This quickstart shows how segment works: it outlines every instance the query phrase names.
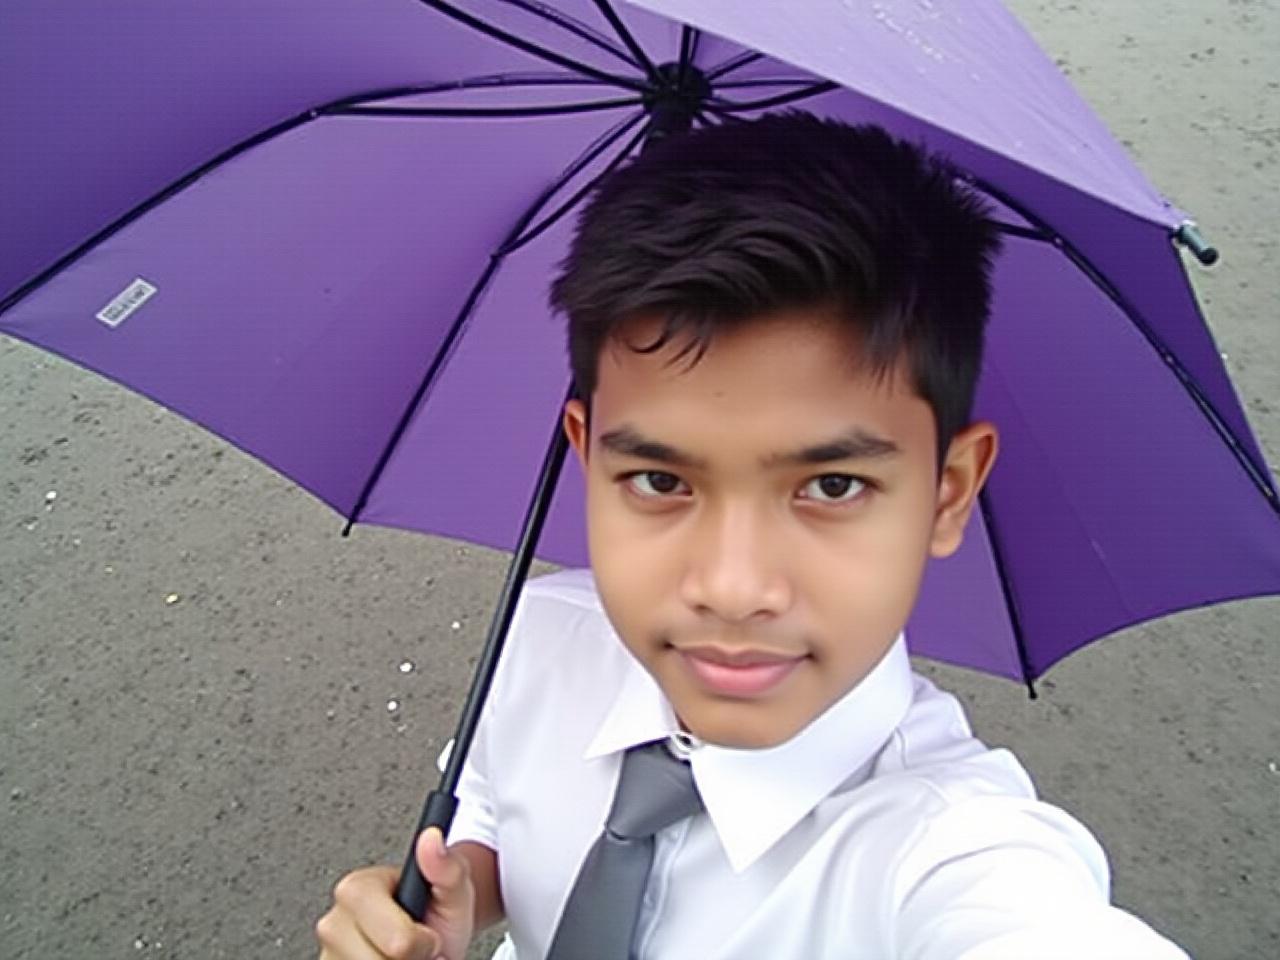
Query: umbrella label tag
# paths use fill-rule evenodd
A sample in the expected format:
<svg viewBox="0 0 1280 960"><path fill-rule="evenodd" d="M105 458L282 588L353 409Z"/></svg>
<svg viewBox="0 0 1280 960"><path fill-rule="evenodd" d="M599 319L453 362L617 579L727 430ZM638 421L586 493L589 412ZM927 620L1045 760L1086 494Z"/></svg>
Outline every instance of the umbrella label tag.
<svg viewBox="0 0 1280 960"><path fill-rule="evenodd" d="M111 327L117 327L147 302L158 291L156 287L142 278L136 278L133 282L96 314L96 318Z"/></svg>

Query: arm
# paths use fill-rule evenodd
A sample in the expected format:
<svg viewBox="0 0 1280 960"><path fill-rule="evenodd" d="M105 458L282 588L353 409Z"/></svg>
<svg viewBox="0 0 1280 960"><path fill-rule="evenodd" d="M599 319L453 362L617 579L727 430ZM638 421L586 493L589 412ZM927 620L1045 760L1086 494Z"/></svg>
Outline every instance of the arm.
<svg viewBox="0 0 1280 960"><path fill-rule="evenodd" d="M1007 797L983 797L956 804L931 821L904 860L898 875L903 885L898 912L896 956L906 960L1005 960L1009 958L1124 958L1128 960L1186 960L1186 954L1138 918L1109 903L1109 873L1103 849L1083 826L1059 809L1040 802Z"/></svg>

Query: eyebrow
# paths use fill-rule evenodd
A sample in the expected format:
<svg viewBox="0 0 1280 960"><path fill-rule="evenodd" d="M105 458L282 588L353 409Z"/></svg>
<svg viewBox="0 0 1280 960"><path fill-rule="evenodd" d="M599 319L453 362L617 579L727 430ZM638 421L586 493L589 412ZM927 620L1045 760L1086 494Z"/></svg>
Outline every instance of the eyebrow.
<svg viewBox="0 0 1280 960"><path fill-rule="evenodd" d="M793 452L770 455L761 461L766 468L781 465L813 465L846 460L863 460L884 459L899 455L901 451L897 444L890 440L882 438L861 429L855 428L830 441L803 448Z"/></svg>
<svg viewBox="0 0 1280 960"><path fill-rule="evenodd" d="M705 461L677 449L668 444L646 438L630 426L623 426L603 433L600 438L600 443L603 448L615 454L662 463L667 465L702 469L706 467Z"/></svg>
<svg viewBox="0 0 1280 960"><path fill-rule="evenodd" d="M884 459L898 455L902 452L896 443L855 427L832 440L788 452L771 454L761 459L761 466L767 469L780 466L815 465L847 460ZM630 426L625 425L600 435L600 445L612 453L679 467L703 469L707 466L706 461L665 443L647 438Z"/></svg>

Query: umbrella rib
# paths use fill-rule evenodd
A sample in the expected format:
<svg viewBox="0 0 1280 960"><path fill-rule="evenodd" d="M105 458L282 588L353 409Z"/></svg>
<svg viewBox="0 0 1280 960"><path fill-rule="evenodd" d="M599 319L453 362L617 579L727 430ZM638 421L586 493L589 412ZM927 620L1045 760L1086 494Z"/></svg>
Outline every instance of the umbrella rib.
<svg viewBox="0 0 1280 960"><path fill-rule="evenodd" d="M606 167L601 173L578 190L558 208L523 234L501 247L496 256L504 257L518 250L534 240L561 219L605 177L611 173L625 160L647 135L648 127L640 131ZM624 132L642 118L642 114L633 119Z"/></svg>
<svg viewBox="0 0 1280 960"><path fill-rule="evenodd" d="M557 26L614 56L635 69L642 69L641 64L632 59L628 54L610 41L607 37L578 20L543 3L532 0L500 0L539 17Z"/></svg>
<svg viewBox="0 0 1280 960"><path fill-rule="evenodd" d="M718 66L710 69L706 74L707 81L713 81L734 71L765 58L762 53L751 51L736 55Z"/></svg>
<svg viewBox="0 0 1280 960"><path fill-rule="evenodd" d="M750 110L759 110L796 102L837 89L839 85L829 81L811 83L807 88L753 101L738 102L716 97L709 98L708 109L730 115Z"/></svg>
<svg viewBox="0 0 1280 960"><path fill-rule="evenodd" d="M616 127L584 152L550 185L530 205L517 221L504 241L490 257L487 265L471 289L465 302L455 318L427 370L388 439L355 504L349 514L341 535L347 536L358 519L389 461L393 451L453 348L479 300L503 260L503 251L521 234L559 189L620 137L645 114L641 113Z"/></svg>
<svg viewBox="0 0 1280 960"><path fill-rule="evenodd" d="M580 154L543 192L531 206L529 213L519 221L499 250L515 241L537 213L561 188L636 124L645 118L646 114L641 112L620 123L599 137Z"/></svg>
<svg viewBox="0 0 1280 960"><path fill-rule="evenodd" d="M594 0L596 7L609 23L615 32L642 67L651 83L658 83L660 79L656 66L648 56L607 0Z"/></svg>
<svg viewBox="0 0 1280 960"><path fill-rule="evenodd" d="M700 32L687 25L683 25L681 33L681 45L678 63L679 67L678 74L678 85L683 83L688 70L693 65L697 55L697 49L701 35Z"/></svg>
<svg viewBox="0 0 1280 960"><path fill-rule="evenodd" d="M417 0L421 3L475 30L523 52L592 78L627 89L643 92L648 84L644 81L609 73L542 47L485 22L441 0Z"/></svg>
<svg viewBox="0 0 1280 960"><path fill-rule="evenodd" d="M0 315L11 308L89 252L156 206L192 184L208 172L247 150L315 118L317 111L310 110L258 133L231 147L174 181L121 216L62 257L49 267L0 301Z"/></svg>
<svg viewBox="0 0 1280 960"><path fill-rule="evenodd" d="M733 81L716 84L716 89L722 90L727 89L769 86L804 86L815 82L812 77L798 77L790 78L780 77L778 78L761 78Z"/></svg>
<svg viewBox="0 0 1280 960"><path fill-rule="evenodd" d="M324 115L450 118L528 118L588 113L641 105L642 98L625 98L612 100L565 104L516 107L396 107L354 106L334 108L323 111Z"/></svg>
<svg viewBox="0 0 1280 960"><path fill-rule="evenodd" d="M62 271L158 205L194 183L207 173L248 150L345 105L403 94L426 93L489 85L495 77L518 77L522 75L487 75L479 77L420 88L391 88L366 92L342 98L306 111L259 132L232 146L167 185L91 236L41 272L0 300L0 314L4 313L55 277ZM543 80L530 80L526 78L518 81L543 85Z"/></svg>
<svg viewBox="0 0 1280 960"><path fill-rule="evenodd" d="M1027 686L1031 700L1037 698L1032 667L1030 663L1021 614L1012 585L1008 578L1003 550L999 536L997 524L987 490L979 492L979 504L1006 608L1014 635L1016 650L1024 682Z"/></svg>
<svg viewBox="0 0 1280 960"><path fill-rule="evenodd" d="M1043 230L1024 227L999 220L991 219L990 221L1000 233L1021 238L1048 243L1052 243L1052 236Z"/></svg>
<svg viewBox="0 0 1280 960"><path fill-rule="evenodd" d="M1280 496L1246 451L1243 445L1210 402L1199 384L1174 353L1169 349L1136 309L1098 268L1080 251L1043 219L1003 191L986 181L963 173L963 178L1008 207L1049 236L1053 245L1060 249L1080 272L1116 306L1141 334L1175 376L1276 514L1280 517Z"/></svg>
<svg viewBox="0 0 1280 960"><path fill-rule="evenodd" d="M480 89L514 89L522 87L569 86L608 86L602 82L574 74L538 73L509 73L505 74L492 74L433 84L387 88L364 92L338 100L319 108L317 112L332 112L336 108L359 105L406 97Z"/></svg>

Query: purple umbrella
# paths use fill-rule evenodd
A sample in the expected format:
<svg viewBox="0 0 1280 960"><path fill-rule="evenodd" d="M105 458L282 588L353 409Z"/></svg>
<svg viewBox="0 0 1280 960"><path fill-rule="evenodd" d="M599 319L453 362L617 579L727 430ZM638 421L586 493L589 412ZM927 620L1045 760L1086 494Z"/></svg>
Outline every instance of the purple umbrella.
<svg viewBox="0 0 1280 960"><path fill-rule="evenodd" d="M946 155L992 202L1006 236L976 413L1000 425L1003 452L959 555L930 567L908 635L915 653L1029 682L1083 644L1149 618L1224 600L1280 592L1280 498L1186 280L1178 245L1210 264L1215 257L1186 217L1162 199L1024 30L994 0L948 5L921 2L749 4L712 0L413 2L330 0L140 0L118 7L11 0L0 10L0 170L0 329L105 374L216 432L304 486L349 520L439 533L517 552L448 771L424 822L441 823L532 550L555 562L584 563L580 476L572 469L556 487L564 442L546 444L569 385L561 325L545 308L545 286L566 245L576 205L592 184L651 138L791 104L825 116L878 124Z"/></svg>

